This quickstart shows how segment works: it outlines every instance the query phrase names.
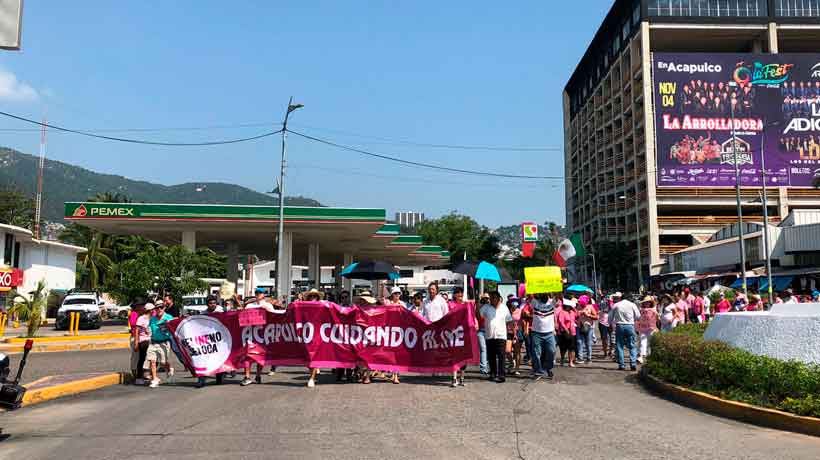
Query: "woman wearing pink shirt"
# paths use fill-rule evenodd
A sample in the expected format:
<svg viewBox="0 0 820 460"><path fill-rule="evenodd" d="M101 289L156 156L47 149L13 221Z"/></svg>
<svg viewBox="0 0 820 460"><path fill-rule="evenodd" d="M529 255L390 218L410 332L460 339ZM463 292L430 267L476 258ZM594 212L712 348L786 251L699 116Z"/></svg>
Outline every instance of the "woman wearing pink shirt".
<svg viewBox="0 0 820 460"><path fill-rule="evenodd" d="M556 310L555 317L557 333L557 339L561 357L560 365L564 367L565 358L568 354L569 364L570 367L575 367L574 363L576 348L576 325L578 313L575 309L576 301L571 299L563 299Z"/></svg>
<svg viewBox="0 0 820 460"><path fill-rule="evenodd" d="M646 357L650 354L651 350L649 344L651 335L657 331L658 313L655 307L655 302L652 297L646 296L641 303L640 312L641 314L636 323L636 328L639 335L639 355L638 362L643 364Z"/></svg>
<svg viewBox="0 0 820 460"><path fill-rule="evenodd" d="M681 294L675 294L676 313L675 314L678 324L685 324L687 321L689 306L688 304Z"/></svg>

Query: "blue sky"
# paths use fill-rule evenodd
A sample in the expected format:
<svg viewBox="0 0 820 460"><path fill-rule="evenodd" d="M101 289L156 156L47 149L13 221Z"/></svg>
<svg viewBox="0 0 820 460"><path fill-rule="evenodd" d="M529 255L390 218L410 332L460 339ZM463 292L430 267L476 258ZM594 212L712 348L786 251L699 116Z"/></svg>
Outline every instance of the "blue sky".
<svg viewBox="0 0 820 460"><path fill-rule="evenodd" d="M306 105L291 117L291 128L336 142L415 161L512 174L563 175L561 90L612 2L587 0L583 2L515 2L511 6L496 2L367 2L359 1L245 2L187 1L165 2L25 2L22 52L0 53L0 102L6 111L39 119L46 109L50 122L77 129L196 127L280 122L289 96ZM332 206L385 207L390 215L397 210L420 210L434 217L456 209L491 227L528 221L565 220L562 181L516 180L459 175L403 166L312 143L290 135L287 193L308 196ZM181 148L127 145L56 133L49 135L48 157L98 171L166 184L218 181L240 184L261 191L272 190L279 163L279 138L229 146ZM219 129L110 133L125 137L184 142L251 136L268 128L255 126ZM448 150L387 143L374 137L440 144L541 147L557 149L543 152ZM40 138L37 132L1 132L0 143L35 155ZM0 128L31 128L19 122L1 119Z"/></svg>

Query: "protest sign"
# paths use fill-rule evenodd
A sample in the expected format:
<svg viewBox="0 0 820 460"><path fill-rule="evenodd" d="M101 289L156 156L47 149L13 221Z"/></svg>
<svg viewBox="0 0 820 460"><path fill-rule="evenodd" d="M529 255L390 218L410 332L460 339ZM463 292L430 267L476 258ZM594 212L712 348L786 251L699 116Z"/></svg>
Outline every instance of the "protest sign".
<svg viewBox="0 0 820 460"><path fill-rule="evenodd" d="M554 266L545 266L541 267L525 267L526 293L531 294L561 292L563 289L560 267Z"/></svg>

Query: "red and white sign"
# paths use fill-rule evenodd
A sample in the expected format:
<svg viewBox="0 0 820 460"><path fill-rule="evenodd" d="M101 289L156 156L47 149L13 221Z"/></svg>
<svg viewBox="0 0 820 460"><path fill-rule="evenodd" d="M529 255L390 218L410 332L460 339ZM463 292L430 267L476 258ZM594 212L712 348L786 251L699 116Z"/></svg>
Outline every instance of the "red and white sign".
<svg viewBox="0 0 820 460"><path fill-rule="evenodd" d="M23 281L23 271L19 269L0 269L0 292L10 291L11 289L22 285Z"/></svg>

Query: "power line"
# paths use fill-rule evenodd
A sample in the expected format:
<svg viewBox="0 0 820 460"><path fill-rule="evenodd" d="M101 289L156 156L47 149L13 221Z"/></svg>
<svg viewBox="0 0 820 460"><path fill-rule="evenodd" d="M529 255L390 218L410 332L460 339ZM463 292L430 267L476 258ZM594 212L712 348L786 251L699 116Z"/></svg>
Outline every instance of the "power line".
<svg viewBox="0 0 820 460"><path fill-rule="evenodd" d="M261 122L257 123L246 123L222 125L210 125L202 126L180 127L148 128L112 128L86 129L78 130L87 133L102 133L109 132L113 133L120 132L155 132L178 131L193 131L223 129L237 129L255 127L267 127L281 125L281 123ZM41 128L0 128L0 132L40 132Z"/></svg>
<svg viewBox="0 0 820 460"><path fill-rule="evenodd" d="M212 141L190 143L172 142L161 142L108 136L90 133L88 132L70 129L47 123L40 122L23 117L0 111L0 115L43 127L45 127L59 131L76 134L99 139L129 143L149 145L170 146L207 146L233 144L255 140L271 136L282 132L281 130L268 132L259 135L248 137L235 139Z"/></svg>
<svg viewBox="0 0 820 460"><path fill-rule="evenodd" d="M471 187L486 187L497 188L497 184L457 182L450 181L421 179L414 177L407 177L380 175L370 173L359 170L347 170L336 168L330 168L317 165L307 164L301 164L290 165L289 168L303 170L308 170L312 169L334 173L351 174L355 174L355 177L366 177L370 178L394 181L419 183L423 183L435 185L453 185ZM516 183L515 185L522 188L535 189L542 189L543 187L529 183ZM552 185L551 188L556 188L556 185Z"/></svg>
<svg viewBox="0 0 820 460"><path fill-rule="evenodd" d="M563 147L533 147L511 146L492 146L470 145L427 143L411 141L400 139L394 139L378 136L359 134L341 130L298 124L300 126L309 129L334 133L355 137L379 140L381 144L392 145L404 145L433 148L467 150L494 151L540 152L549 151L563 152Z"/></svg>
<svg viewBox="0 0 820 460"><path fill-rule="evenodd" d="M526 179L564 180L563 176L545 176L519 175L489 172L454 168L426 163L416 162L364 150L340 144L327 140L300 133L289 129L288 132L309 140L342 149L373 157L408 165L455 173L468 174L481 176Z"/></svg>

